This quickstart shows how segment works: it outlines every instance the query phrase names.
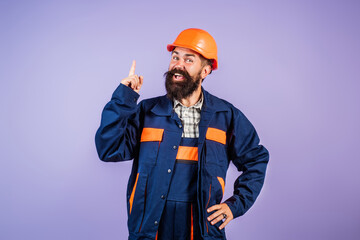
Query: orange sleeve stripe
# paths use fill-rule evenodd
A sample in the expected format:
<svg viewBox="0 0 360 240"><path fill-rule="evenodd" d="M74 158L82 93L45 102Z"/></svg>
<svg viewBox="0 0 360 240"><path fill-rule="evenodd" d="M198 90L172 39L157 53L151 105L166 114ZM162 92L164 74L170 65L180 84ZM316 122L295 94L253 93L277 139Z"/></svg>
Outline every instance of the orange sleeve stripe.
<svg viewBox="0 0 360 240"><path fill-rule="evenodd" d="M226 143L226 132L222 130L214 128L211 128L209 127L206 134L206 139L214 141L221 143L225 145Z"/></svg>
<svg viewBox="0 0 360 240"><path fill-rule="evenodd" d="M187 160L198 161L198 149L199 148L195 147L179 146L177 154L176 159Z"/></svg>
<svg viewBox="0 0 360 240"><path fill-rule="evenodd" d="M156 240L158 239L158 231L157 231L155 239Z"/></svg>
<svg viewBox="0 0 360 240"><path fill-rule="evenodd" d="M162 141L164 129L150 128L143 128L143 130L141 136L140 142L155 141Z"/></svg>
<svg viewBox="0 0 360 240"><path fill-rule="evenodd" d="M139 173L137 173L136 179L131 195L129 200L130 206L130 213L131 215L132 208L134 197L135 192L136 188L139 175Z"/></svg>
<svg viewBox="0 0 360 240"><path fill-rule="evenodd" d="M223 179L224 178L218 177L217 178L222 188L223 195L224 195L225 187L225 183Z"/></svg>

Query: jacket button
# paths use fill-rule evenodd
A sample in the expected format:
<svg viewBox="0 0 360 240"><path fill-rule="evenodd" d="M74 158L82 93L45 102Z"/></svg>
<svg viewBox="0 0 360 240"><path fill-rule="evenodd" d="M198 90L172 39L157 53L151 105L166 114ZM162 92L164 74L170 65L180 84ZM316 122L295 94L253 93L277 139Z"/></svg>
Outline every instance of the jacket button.
<svg viewBox="0 0 360 240"><path fill-rule="evenodd" d="M182 125L179 125L179 128L182 128Z"/></svg>
<svg viewBox="0 0 360 240"><path fill-rule="evenodd" d="M171 169L168 169L168 173L171 173Z"/></svg>
<svg viewBox="0 0 360 240"><path fill-rule="evenodd" d="M161 195L161 199L164 199L166 197L163 195Z"/></svg>
<svg viewBox="0 0 360 240"><path fill-rule="evenodd" d="M154 225L158 225L158 221L156 221L155 220Z"/></svg>
<svg viewBox="0 0 360 240"><path fill-rule="evenodd" d="M173 149L177 149L177 146L173 146Z"/></svg>

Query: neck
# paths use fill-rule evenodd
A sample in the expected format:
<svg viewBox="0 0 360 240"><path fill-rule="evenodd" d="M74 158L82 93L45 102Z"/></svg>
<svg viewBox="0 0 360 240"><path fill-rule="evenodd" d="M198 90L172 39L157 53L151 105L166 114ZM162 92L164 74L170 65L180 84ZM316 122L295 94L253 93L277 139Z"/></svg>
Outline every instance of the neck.
<svg viewBox="0 0 360 240"><path fill-rule="evenodd" d="M193 106L194 105L200 100L201 96L201 83L198 88L194 91L192 95L191 94L188 98L182 99L180 100L181 104L182 104L187 107Z"/></svg>

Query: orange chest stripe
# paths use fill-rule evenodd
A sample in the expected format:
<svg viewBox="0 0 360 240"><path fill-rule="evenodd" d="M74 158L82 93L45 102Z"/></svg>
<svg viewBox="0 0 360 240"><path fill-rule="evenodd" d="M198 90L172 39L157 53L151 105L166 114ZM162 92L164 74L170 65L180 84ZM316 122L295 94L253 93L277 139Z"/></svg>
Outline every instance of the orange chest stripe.
<svg viewBox="0 0 360 240"><path fill-rule="evenodd" d="M187 160L198 161L198 149L199 148L195 147L179 146L177 154L176 159Z"/></svg>
<svg viewBox="0 0 360 240"><path fill-rule="evenodd" d="M226 132L222 130L214 128L211 128L209 127L206 134L206 139L214 141L221 143L225 145L226 143Z"/></svg>
<svg viewBox="0 0 360 240"><path fill-rule="evenodd" d="M155 141L162 141L164 129L152 128L143 128L143 130L141 136L140 142Z"/></svg>

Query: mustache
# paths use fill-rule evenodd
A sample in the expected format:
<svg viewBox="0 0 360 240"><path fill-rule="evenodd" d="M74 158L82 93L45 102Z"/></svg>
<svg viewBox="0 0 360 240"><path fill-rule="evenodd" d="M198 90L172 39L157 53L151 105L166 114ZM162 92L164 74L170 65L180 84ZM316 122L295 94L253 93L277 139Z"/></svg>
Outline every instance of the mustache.
<svg viewBox="0 0 360 240"><path fill-rule="evenodd" d="M189 73L185 70L174 68L176 69L173 69L164 73L164 77L167 78L167 77L172 78L174 74L178 73L179 74L183 75L186 79L190 79L191 77Z"/></svg>

